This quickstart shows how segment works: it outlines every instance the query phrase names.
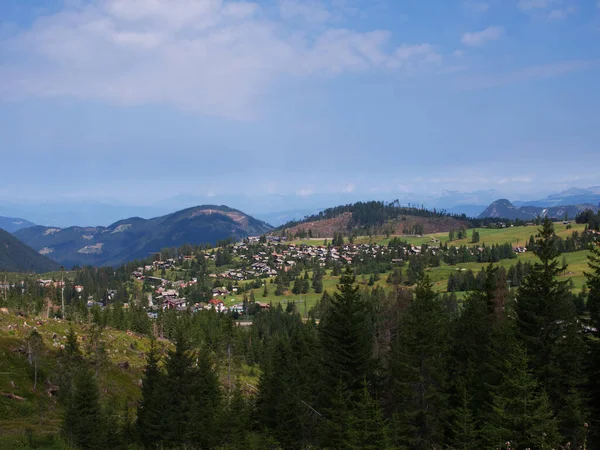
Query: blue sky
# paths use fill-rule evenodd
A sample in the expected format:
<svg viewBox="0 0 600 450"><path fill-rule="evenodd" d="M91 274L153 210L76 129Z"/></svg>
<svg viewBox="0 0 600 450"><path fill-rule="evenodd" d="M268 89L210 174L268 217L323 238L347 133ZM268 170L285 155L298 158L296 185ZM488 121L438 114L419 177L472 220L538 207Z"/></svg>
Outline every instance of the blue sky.
<svg viewBox="0 0 600 450"><path fill-rule="evenodd" d="M593 0L283 0L238 2L213 0L6 0L0 3L0 131L3 173L0 185L0 202L53 201L93 201L144 205L167 201L174 196L222 200L241 196L261 202L276 194L301 199L367 198L430 197L449 191L493 190L511 199L534 198L569 187L597 185L600 132L600 2Z"/></svg>

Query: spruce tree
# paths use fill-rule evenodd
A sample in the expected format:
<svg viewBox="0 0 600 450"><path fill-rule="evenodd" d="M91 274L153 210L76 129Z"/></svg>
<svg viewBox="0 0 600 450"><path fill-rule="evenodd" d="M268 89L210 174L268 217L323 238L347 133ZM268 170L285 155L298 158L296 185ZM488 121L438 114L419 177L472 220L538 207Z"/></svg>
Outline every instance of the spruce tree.
<svg viewBox="0 0 600 450"><path fill-rule="evenodd" d="M97 384L91 372L86 368L81 368L78 372L75 378L72 392L66 408L63 424L63 433L69 442L75 446L82 449L98 449L102 448L102 434L101 425L102 417Z"/></svg>
<svg viewBox="0 0 600 450"><path fill-rule="evenodd" d="M187 431L187 440L197 447L204 448L214 448L219 442L221 438L221 425L220 421L223 415L221 386L217 374L207 351L203 351L199 356L197 366L193 369L190 390L192 402L190 409L190 414L189 427Z"/></svg>
<svg viewBox="0 0 600 450"><path fill-rule="evenodd" d="M372 317L367 300L360 295L359 287L355 285L355 278L348 268L345 273L341 276L337 291L330 300L329 308L325 312L320 324L319 330L321 346L323 350L324 387L325 391L329 390L329 395L333 395L332 388L340 381L344 387L350 399L355 400L362 390L361 385L365 375L370 381L373 371L372 351L373 345L373 328ZM325 392L325 400L328 392Z"/></svg>
<svg viewBox="0 0 600 450"><path fill-rule="evenodd" d="M533 264L518 291L516 306L518 336L524 343L535 374L550 397L552 407L557 412L561 431L565 438L578 446L583 438L582 429L586 415L579 390L585 380L583 367L585 347L581 335L575 306L571 298L567 281L559 281L558 277L563 269L557 258L559 254L556 243L557 239L552 222L546 218L539 232L539 238L535 244L535 253L541 262ZM572 423L576 419L582 423Z"/></svg>
<svg viewBox="0 0 600 450"><path fill-rule="evenodd" d="M352 414L349 425L349 440L352 448L370 450L383 450L391 448L387 424L379 404L371 395L365 379L363 384L363 388L357 403L352 409Z"/></svg>
<svg viewBox="0 0 600 450"><path fill-rule="evenodd" d="M546 393L539 385L533 373L528 366L528 359L526 350L518 344L512 350L505 362L504 373L500 386L496 390L493 395L492 411L483 430L484 441L487 447L492 448L502 447L506 442L510 442L511 448L523 449L528 448L553 448L560 443L560 436L558 430L558 424Z"/></svg>
<svg viewBox="0 0 600 450"><path fill-rule="evenodd" d="M586 279L588 288L589 288L586 306L590 319L590 331L588 334L587 345L589 350L586 370L588 374L587 393L589 396L589 402L593 415L594 420L590 421L590 445L595 448L600 446L600 341L599 337L600 323L600 244L594 244L588 256L589 271L585 272Z"/></svg>
<svg viewBox="0 0 600 450"><path fill-rule="evenodd" d="M179 331L175 341L175 348L168 351L165 363L166 374L164 391L169 401L164 406L163 415L164 425L163 441L166 447L184 446L188 444L188 431L192 423L192 409L195 405L194 393L197 381L194 366L194 355L191 349L189 340Z"/></svg>
<svg viewBox="0 0 600 450"><path fill-rule="evenodd" d="M451 440L454 448L458 450L475 450L481 447L478 441L478 433L476 421L472 408L472 398L469 396L466 385L463 383L458 389L458 396L459 402L452 411L450 429Z"/></svg>
<svg viewBox="0 0 600 450"><path fill-rule="evenodd" d="M144 375L142 379L142 397L138 405L137 414L137 431L142 445L146 448L152 448L157 446L161 441L164 433L163 416L165 405L167 399L164 393L164 376L159 367L160 359L159 350L156 341L153 340L147 356L147 362Z"/></svg>
<svg viewBox="0 0 600 450"><path fill-rule="evenodd" d="M430 448L440 446L444 437L444 424L447 419L447 402L445 393L447 380L446 366L447 358L448 322L444 306L434 291L428 277L420 278L415 291L415 297L402 317L399 327L398 335L392 346L390 389L392 395L390 409L394 416L393 431L395 444L411 448Z"/></svg>
<svg viewBox="0 0 600 450"><path fill-rule="evenodd" d="M591 324L595 328L600 329L600 244L595 244L592 247L588 256L589 271L584 272L586 278L588 289L587 309L589 313Z"/></svg>

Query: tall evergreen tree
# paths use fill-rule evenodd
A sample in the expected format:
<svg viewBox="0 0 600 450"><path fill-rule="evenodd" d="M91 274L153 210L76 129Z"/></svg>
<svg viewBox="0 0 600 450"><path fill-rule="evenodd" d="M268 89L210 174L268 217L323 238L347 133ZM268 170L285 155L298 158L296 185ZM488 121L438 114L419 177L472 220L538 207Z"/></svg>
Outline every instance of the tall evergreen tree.
<svg viewBox="0 0 600 450"><path fill-rule="evenodd" d="M444 431L444 424L447 419L446 379L447 341L448 320L444 306L434 291L428 277L420 278L415 291L415 297L402 317L397 337L392 347L390 390L392 394L391 410L394 415L393 434L397 445L402 445L408 448L422 449L436 447L443 443Z"/></svg>
<svg viewBox="0 0 600 450"><path fill-rule="evenodd" d="M101 449L103 444L101 424L102 418L97 384L91 372L86 368L81 368L78 372L75 378L72 392L66 408L63 424L63 433L69 442L78 448L85 449Z"/></svg>
<svg viewBox="0 0 600 450"><path fill-rule="evenodd" d="M168 398L168 402L164 405L163 416L164 426L163 441L166 447L175 447L189 444L188 436L189 428L192 424L191 418L193 417L192 410L195 405L194 396L197 380L194 368L194 356L188 339L180 332L175 340L175 348L169 351L165 362L166 374L164 391Z"/></svg>
<svg viewBox="0 0 600 450"><path fill-rule="evenodd" d="M484 442L488 448L495 448L502 447L506 442L510 442L511 448L523 449L528 448L553 448L560 443L560 436L558 430L558 423L555 418L548 397L545 392L539 385L528 365L527 353L525 349L517 345L506 360L504 374L501 384L493 395L493 409L483 430Z"/></svg>
<svg viewBox="0 0 600 450"><path fill-rule="evenodd" d="M366 298L362 297L359 292L359 287L355 285L355 278L348 268L345 273L341 276L337 291L330 300L329 308L325 311L324 316L321 320L319 330L321 346L323 350L323 360L325 395L324 399L327 404L327 397L333 395L332 389L338 382L342 383L350 399L354 400L360 395L362 380L366 377L370 380L373 373L372 351L373 347L373 322L371 312Z"/></svg>
<svg viewBox="0 0 600 450"><path fill-rule="evenodd" d="M159 350L156 341L151 341L151 348L147 355L147 361L144 375L142 379L142 397L139 403L137 411L137 429L140 441L145 448L152 448L157 446L161 442L164 432L163 419L163 415L165 404L168 400L164 394L165 381L164 376L159 367L160 359Z"/></svg>
<svg viewBox="0 0 600 450"><path fill-rule="evenodd" d="M589 350L589 355L587 363L588 383L586 387L593 416L593 420L590 421L590 433L591 445L595 447L600 447L600 331L600 289L600 244L594 244L588 256L589 271L585 272L587 284L589 288L586 307L590 318L590 333L588 333L587 343Z"/></svg>
<svg viewBox="0 0 600 450"><path fill-rule="evenodd" d="M549 395L553 409L557 412L561 431L566 439L577 445L581 443L583 427L586 415L580 396L579 389L584 381L584 370L583 365L585 348L580 332L581 328L577 320L577 312L570 295L567 282L557 280L563 269L557 258L559 254L556 243L557 239L552 222L546 218L543 222L534 251L541 262L533 264L518 291L516 307L518 335L524 343L535 375Z"/></svg>
<svg viewBox="0 0 600 450"><path fill-rule="evenodd" d="M349 440L352 448L370 450L385 450L391 448L387 424L379 404L370 394L366 381L365 380L361 394L356 405L352 409L349 426Z"/></svg>

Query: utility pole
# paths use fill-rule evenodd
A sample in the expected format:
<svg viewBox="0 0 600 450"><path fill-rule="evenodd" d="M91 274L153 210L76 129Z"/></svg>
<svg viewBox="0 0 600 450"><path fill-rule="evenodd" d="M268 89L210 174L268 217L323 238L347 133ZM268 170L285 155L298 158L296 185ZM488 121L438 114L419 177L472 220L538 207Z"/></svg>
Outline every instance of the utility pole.
<svg viewBox="0 0 600 450"><path fill-rule="evenodd" d="M7 300L7 292L8 288L7 283L7 277L5 272L4 277L4 283L3 287L4 291L4 302L6 306Z"/></svg>
<svg viewBox="0 0 600 450"><path fill-rule="evenodd" d="M231 383L230 379L231 367L231 345L229 341L228 344L227 348L228 356L228 404L230 404L231 400Z"/></svg>

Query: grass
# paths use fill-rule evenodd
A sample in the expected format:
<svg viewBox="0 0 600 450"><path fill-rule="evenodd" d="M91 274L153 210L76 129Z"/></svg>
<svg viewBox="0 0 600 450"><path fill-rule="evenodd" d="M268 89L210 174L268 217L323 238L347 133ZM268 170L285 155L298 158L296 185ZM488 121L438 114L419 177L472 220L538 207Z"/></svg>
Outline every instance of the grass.
<svg viewBox="0 0 600 450"><path fill-rule="evenodd" d="M289 303L293 302L297 304L299 311L303 314L313 307L323 294L316 294L311 288L308 294L293 295L289 289L282 297L274 294L276 287L271 278L265 280L268 290L268 295L263 297L264 287L253 289L255 300L260 302L271 303L275 305L281 304L285 307ZM449 275L461 269L471 269L475 274L489 264L485 263L469 262L452 265L442 263L439 267L427 268L426 272L433 284L434 290L441 293L446 291ZM590 251L584 250L576 252L563 254L568 264L567 272L558 278L565 280L570 279L573 284L573 292L579 293L585 283L584 272L587 268L587 256ZM520 261L533 263L538 261L537 257L531 252L518 254L516 259L503 260L495 264L506 269ZM323 286L330 294L334 292L339 281L339 277L332 275L329 269L323 279ZM244 294L229 295L223 298L225 305L230 306L242 302ZM380 275L380 280L375 283L391 293L392 287L385 282L390 271ZM356 281L365 288L372 289L367 284L369 275L359 275ZM406 266L402 269L406 274ZM502 243L501 240L494 243ZM250 295L249 291L246 295Z"/></svg>
<svg viewBox="0 0 600 450"><path fill-rule="evenodd" d="M12 314L0 313L0 392L14 394L26 399L20 402L0 395L0 448L21 448L13 446L24 434L29 427L34 427L36 436L56 433L59 429L62 416L62 409L56 398L47 395L45 381L56 369L56 361L60 344L64 343L69 325L66 321L17 316ZM109 363L100 375L100 389L109 396L134 401L141 394L136 382L142 377L142 370L145 365L145 352L149 347L149 339L137 335L106 328L103 333L103 338L107 344ZM22 346L34 326L42 336L45 346L42 352L39 368L37 392L33 390L33 371L27 360L27 356L17 351ZM84 350L84 339L90 326L82 324L72 324ZM125 361L131 366L127 370L119 368L117 364ZM52 338L56 334L56 341Z"/></svg>
<svg viewBox="0 0 600 450"><path fill-rule="evenodd" d="M485 244L489 246L496 244L510 243L514 245L526 245L531 235L536 235L539 226L520 226L499 229L491 228L476 228L467 230L467 238L460 240L449 241L449 233L437 233L420 236L406 236L402 235L392 236L388 238L384 236L361 236L354 239L354 244L372 244L387 245L392 238L396 237L409 243L418 246L425 244L432 244L431 238L439 239L441 243L450 243L457 246L464 245L476 245L471 243L472 235L473 231L478 231L480 235L480 240L478 245ZM571 235L573 231L583 232L585 228L585 224L571 224L572 229L567 229L567 225L560 223L554 223L556 234L561 237L565 238ZM324 245L325 241L331 243L332 239L315 238L315 239L294 240L289 242L298 245L314 245L312 246Z"/></svg>

